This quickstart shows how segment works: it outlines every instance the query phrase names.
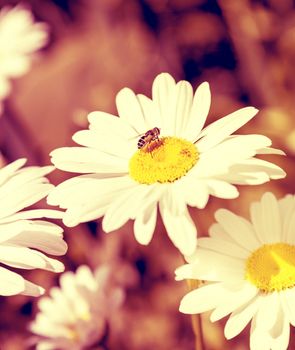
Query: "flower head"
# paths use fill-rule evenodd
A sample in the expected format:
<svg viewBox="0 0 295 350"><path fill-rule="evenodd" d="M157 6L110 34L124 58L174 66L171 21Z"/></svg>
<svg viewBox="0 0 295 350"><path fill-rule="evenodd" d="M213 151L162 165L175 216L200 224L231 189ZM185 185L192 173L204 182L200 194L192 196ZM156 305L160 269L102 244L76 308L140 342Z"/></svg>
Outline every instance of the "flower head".
<svg viewBox="0 0 295 350"><path fill-rule="evenodd" d="M43 252L54 255L61 255L65 253L67 249L67 244L63 241L62 228L52 223L42 220L35 220L43 217L54 218L62 218L62 213L56 210L40 209L22 210L25 208L34 204L46 196L53 187L44 176L52 171L53 167L28 167L20 169L25 164L25 159L20 159L0 169L0 263L14 268L31 269L40 268L46 270L57 272L61 272L64 268L63 264L56 260L48 257ZM36 296L44 293L42 288L26 280L18 274L9 270L3 266L0 266L0 294L5 296L19 294L23 294Z"/></svg>
<svg viewBox="0 0 295 350"><path fill-rule="evenodd" d="M31 12L22 6L17 5L13 8L7 6L1 9L0 14L0 100L6 97L9 93L11 88L9 79L19 77L25 74L29 70L31 63L31 55L46 44L48 39L48 31L47 26L43 23L34 23L34 22Z"/></svg>
<svg viewBox="0 0 295 350"><path fill-rule="evenodd" d="M78 268L75 274L71 272L65 272L60 279L61 288L53 287L50 291L50 296L45 296L40 299L38 303L40 311L36 316L35 320L31 325L31 330L40 337L38 341L37 350L42 349L79 350L87 348L92 348L100 343L105 333L112 314L122 303L124 298L124 294L121 288L111 284L111 270L108 265L101 265L93 274L87 265L83 265Z"/></svg>
<svg viewBox="0 0 295 350"><path fill-rule="evenodd" d="M147 245L152 238L156 223L158 203L163 221L170 239L183 254L190 255L196 248L196 228L189 214L187 206L205 208L210 194L221 198L234 198L238 196L237 184L259 184L286 176L284 171L272 163L255 158L255 154L276 153L282 152L270 148L271 140L261 135L230 135L255 116L257 110L252 107L243 108L203 128L210 106L210 92L208 83L200 84L194 95L191 85L185 81L176 82L168 73L158 75L153 84L153 100L143 95L137 95L126 87L118 93L116 101L120 118L103 112L91 112L88 117L90 123L89 130L78 131L72 139L83 147L56 148L51 154L53 164L59 169L84 174L66 181L55 188L48 197L48 203L67 209L63 222L70 227L103 216L103 229L107 232L117 229L130 219L134 219L134 231L137 242Z"/></svg>
<svg viewBox="0 0 295 350"><path fill-rule="evenodd" d="M210 237L199 239L199 246L194 255L188 258L189 263L176 270L176 279L195 279L205 281L205 285L187 294L181 301L180 311L189 314L201 313L206 311L213 310L210 317L212 322L216 321L230 314L230 316L225 326L225 335L229 340L239 334L251 320L250 350L287 349L289 340L290 325L295 325L295 239L294 231L295 221L295 196L289 195L278 201L272 193L265 193L260 202L256 202L251 205L251 222L224 209L220 209L215 214L217 221L209 230Z"/></svg>

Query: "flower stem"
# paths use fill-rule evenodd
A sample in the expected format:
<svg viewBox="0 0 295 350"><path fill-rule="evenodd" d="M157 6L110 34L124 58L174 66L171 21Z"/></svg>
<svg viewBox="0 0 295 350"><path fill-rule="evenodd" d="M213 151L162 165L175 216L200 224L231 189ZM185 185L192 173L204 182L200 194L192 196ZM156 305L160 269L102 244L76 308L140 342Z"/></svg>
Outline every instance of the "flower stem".
<svg viewBox="0 0 295 350"><path fill-rule="evenodd" d="M195 337L195 350L205 350L204 340L203 336L202 325L201 315L199 314L195 314L191 315L191 321L192 327ZM195 280L187 280L187 283L190 291L195 289L198 288L201 283L201 281Z"/></svg>

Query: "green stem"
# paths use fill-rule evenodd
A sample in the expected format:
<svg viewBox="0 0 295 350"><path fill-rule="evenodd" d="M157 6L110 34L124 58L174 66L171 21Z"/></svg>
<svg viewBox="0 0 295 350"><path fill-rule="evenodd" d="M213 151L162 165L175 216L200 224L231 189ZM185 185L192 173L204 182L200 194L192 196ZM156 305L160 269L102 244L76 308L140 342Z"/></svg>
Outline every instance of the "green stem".
<svg viewBox="0 0 295 350"><path fill-rule="evenodd" d="M191 315L191 321L192 327L195 337L195 350L205 350L205 347L203 335L202 324L201 315L199 314L195 314ZM195 289L198 288L201 283L201 281L195 280L187 280L188 286L190 291Z"/></svg>

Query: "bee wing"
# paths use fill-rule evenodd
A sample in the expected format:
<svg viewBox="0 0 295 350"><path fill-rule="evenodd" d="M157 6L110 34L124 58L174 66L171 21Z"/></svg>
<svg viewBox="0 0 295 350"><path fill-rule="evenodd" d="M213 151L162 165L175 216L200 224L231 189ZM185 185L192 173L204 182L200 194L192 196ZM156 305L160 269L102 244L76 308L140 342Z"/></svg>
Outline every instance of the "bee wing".
<svg viewBox="0 0 295 350"><path fill-rule="evenodd" d="M128 140L132 140L136 138L138 138L144 135L145 135L145 131L144 133L138 134L132 137L128 138Z"/></svg>

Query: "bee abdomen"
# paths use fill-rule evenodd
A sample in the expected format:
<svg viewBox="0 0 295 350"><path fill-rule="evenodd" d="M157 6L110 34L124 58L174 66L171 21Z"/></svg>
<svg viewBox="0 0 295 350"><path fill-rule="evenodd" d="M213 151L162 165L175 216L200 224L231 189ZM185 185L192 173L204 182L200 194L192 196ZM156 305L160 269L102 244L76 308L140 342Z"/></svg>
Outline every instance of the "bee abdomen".
<svg viewBox="0 0 295 350"><path fill-rule="evenodd" d="M145 144L146 143L144 138L142 136L138 141L137 145L138 149L141 149Z"/></svg>

